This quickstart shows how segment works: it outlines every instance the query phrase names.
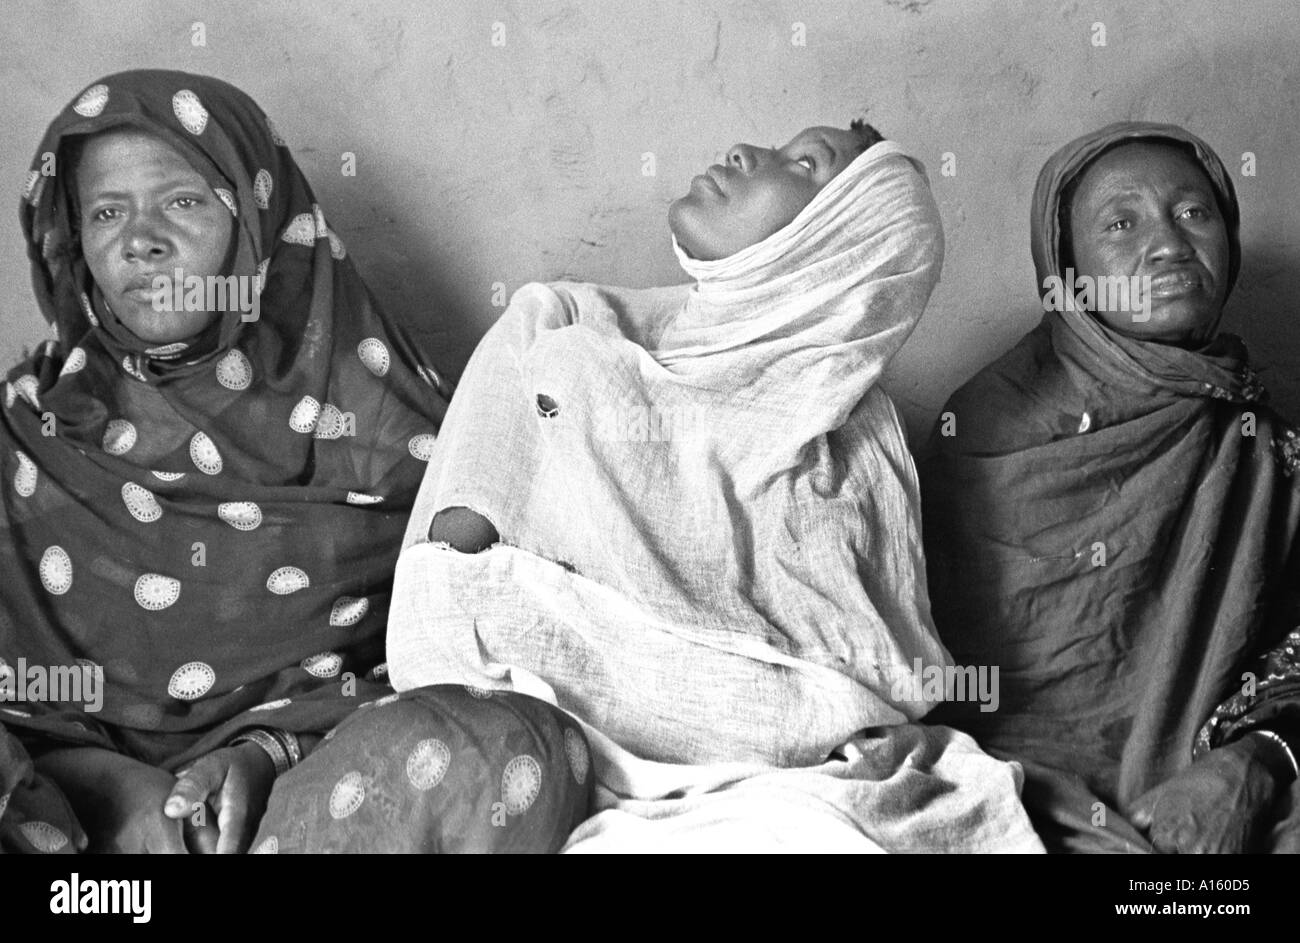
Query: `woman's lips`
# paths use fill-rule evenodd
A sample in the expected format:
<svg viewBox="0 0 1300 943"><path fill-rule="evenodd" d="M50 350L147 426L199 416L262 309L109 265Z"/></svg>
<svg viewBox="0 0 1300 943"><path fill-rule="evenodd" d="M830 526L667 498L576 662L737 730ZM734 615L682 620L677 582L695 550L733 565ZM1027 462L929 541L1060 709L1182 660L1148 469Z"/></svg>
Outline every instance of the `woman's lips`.
<svg viewBox="0 0 1300 943"><path fill-rule="evenodd" d="M1202 281L1197 273L1189 271L1163 273L1150 278L1150 292L1153 297L1160 298L1175 298L1200 292L1202 288Z"/></svg>
<svg viewBox="0 0 1300 943"><path fill-rule="evenodd" d="M710 191L717 195L723 195L721 189L713 178L707 173L698 175L692 179L692 187L699 187Z"/></svg>
<svg viewBox="0 0 1300 943"><path fill-rule="evenodd" d="M122 293L123 297L128 299L138 304L152 306L160 297L160 292L152 288L133 288L127 290Z"/></svg>
<svg viewBox="0 0 1300 943"><path fill-rule="evenodd" d="M131 277L122 293L123 297L144 303L151 303L170 283L170 276L163 273L145 273ZM160 284L160 279L165 280L163 284Z"/></svg>

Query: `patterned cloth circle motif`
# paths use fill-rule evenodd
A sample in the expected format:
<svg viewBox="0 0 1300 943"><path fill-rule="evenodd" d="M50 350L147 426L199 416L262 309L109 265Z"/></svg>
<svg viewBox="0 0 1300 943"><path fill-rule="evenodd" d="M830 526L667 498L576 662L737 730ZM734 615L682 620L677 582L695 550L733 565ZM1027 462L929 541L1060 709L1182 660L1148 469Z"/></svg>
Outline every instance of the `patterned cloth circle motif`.
<svg viewBox="0 0 1300 943"><path fill-rule="evenodd" d="M46 590L55 595L62 595L68 592L71 587L73 579L73 568L71 559L62 547L55 545L47 548L42 556L39 566L40 579Z"/></svg>
<svg viewBox="0 0 1300 943"><path fill-rule="evenodd" d="M236 530L245 531L255 530L262 522L263 516L259 507L255 502L225 502L218 505L217 513L220 518Z"/></svg>
<svg viewBox="0 0 1300 943"><path fill-rule="evenodd" d="M335 819L343 819L355 813L363 803L365 796L365 790L363 778L360 772L352 771L345 774L336 784L331 793L329 801L329 809L331 816Z"/></svg>
<svg viewBox="0 0 1300 943"><path fill-rule="evenodd" d="M87 294L83 292L80 294L79 298L83 313L93 327L99 327L100 323L93 310L92 304Z"/></svg>
<svg viewBox="0 0 1300 943"><path fill-rule="evenodd" d="M57 852L67 845L69 841L68 837L58 828L46 822L33 820L22 823L18 828L25 839L39 852L49 854Z"/></svg>
<svg viewBox="0 0 1300 943"><path fill-rule="evenodd" d="M451 756L449 747L439 739L429 738L418 742L408 757L406 764L406 775L412 786L422 791L427 791L442 781L450 765Z"/></svg>
<svg viewBox="0 0 1300 943"><path fill-rule="evenodd" d="M542 782L542 771L538 761L529 755L520 755L507 762L501 781L502 797L509 815L521 815L532 805L540 791Z"/></svg>
<svg viewBox="0 0 1300 943"><path fill-rule="evenodd" d="M208 692L214 685L216 676L212 666L200 661L192 661L181 666L174 672L168 686L168 693L176 699L188 701L196 700Z"/></svg>
<svg viewBox="0 0 1300 943"><path fill-rule="evenodd" d="M191 460L198 470L209 476L218 475L223 470L223 460L215 445L207 435L200 431L191 438L189 450Z"/></svg>
<svg viewBox="0 0 1300 943"><path fill-rule="evenodd" d="M172 99L173 109L176 118L187 131L196 136L201 135L206 127L209 118L209 114L195 93L186 89L182 89L174 94Z"/></svg>
<svg viewBox="0 0 1300 943"><path fill-rule="evenodd" d="M15 392L36 409L41 409L38 395L39 383L36 377L31 374L24 374L12 382Z"/></svg>
<svg viewBox="0 0 1300 943"><path fill-rule="evenodd" d="M343 658L335 652L325 652L316 655L310 656L302 661L301 667L314 677L321 678L330 678L338 675L343 665Z"/></svg>
<svg viewBox="0 0 1300 943"><path fill-rule="evenodd" d="M110 455L119 456L123 455L133 447L137 440L137 432L135 426L126 419L114 419L107 423L102 442L103 450Z"/></svg>
<svg viewBox="0 0 1300 943"><path fill-rule="evenodd" d="M77 373L85 367L87 359L85 350L82 347L78 346L71 349L60 372L60 376L65 376Z"/></svg>
<svg viewBox="0 0 1300 943"><path fill-rule="evenodd" d="M103 84L96 84L87 89L78 99L73 106L73 110L83 117L95 117L102 113L109 99L109 88Z"/></svg>
<svg viewBox="0 0 1300 943"><path fill-rule="evenodd" d="M260 209L265 210L269 208L271 195L273 190L273 177L267 169L263 168L258 170L254 182L254 201Z"/></svg>
<svg viewBox="0 0 1300 943"><path fill-rule="evenodd" d="M173 605L182 593L180 580L157 573L147 573L140 576L135 583L134 593L137 603L143 608L150 611L161 611Z"/></svg>
<svg viewBox="0 0 1300 943"><path fill-rule="evenodd" d="M238 216L237 202L233 194L228 190L224 188L214 188L214 192L218 197L226 206L234 217Z"/></svg>
<svg viewBox="0 0 1300 943"><path fill-rule="evenodd" d="M321 412L320 403L312 396L306 395L296 404L290 415L289 422L290 428L296 432L308 434L314 431Z"/></svg>
<svg viewBox="0 0 1300 943"><path fill-rule="evenodd" d="M356 598L347 596L340 596L335 601L332 606L329 618L329 625L339 627L347 627L357 624L368 613L370 606L369 598L363 597Z"/></svg>
<svg viewBox="0 0 1300 943"><path fill-rule="evenodd" d="M346 430L346 423L344 414L333 404L327 402L322 405L321 411L313 430L313 437L319 439L334 440L343 436Z"/></svg>
<svg viewBox="0 0 1300 943"><path fill-rule="evenodd" d="M125 355L122 359L121 364L123 371L139 382L147 382L146 378L130 355Z"/></svg>
<svg viewBox="0 0 1300 943"><path fill-rule="evenodd" d="M375 338L365 338L358 346L358 354L363 364L377 377L382 377L386 375L390 367L390 357L386 346L379 340Z"/></svg>
<svg viewBox="0 0 1300 943"><path fill-rule="evenodd" d="M280 595L288 595L306 588L310 585L310 580L306 573L298 567L292 566L283 566L272 572L267 581L267 588L273 593Z"/></svg>
<svg viewBox="0 0 1300 943"><path fill-rule="evenodd" d="M433 434L421 433L411 438L408 444L408 450L413 457L421 461L428 462L432 457L434 445L436 438Z"/></svg>
<svg viewBox="0 0 1300 943"><path fill-rule="evenodd" d="M122 487L121 492L123 501L129 513L138 521L145 523L153 523L162 517L162 509L152 492L134 482L125 482Z"/></svg>
<svg viewBox="0 0 1300 943"><path fill-rule="evenodd" d="M313 246L316 238L316 228L312 214L299 214L290 222L283 232L281 237L284 242L307 247Z"/></svg>
<svg viewBox="0 0 1300 943"><path fill-rule="evenodd" d="M232 349L218 361L216 368L216 374L218 381L223 387L235 391L241 391L247 389L252 382L253 374L251 363L246 356L240 350Z"/></svg>
<svg viewBox="0 0 1300 943"><path fill-rule="evenodd" d="M23 497L29 497L33 495L37 486L39 475L37 467L33 461L22 451L16 451L15 454L19 464L14 476L13 485L16 492Z"/></svg>

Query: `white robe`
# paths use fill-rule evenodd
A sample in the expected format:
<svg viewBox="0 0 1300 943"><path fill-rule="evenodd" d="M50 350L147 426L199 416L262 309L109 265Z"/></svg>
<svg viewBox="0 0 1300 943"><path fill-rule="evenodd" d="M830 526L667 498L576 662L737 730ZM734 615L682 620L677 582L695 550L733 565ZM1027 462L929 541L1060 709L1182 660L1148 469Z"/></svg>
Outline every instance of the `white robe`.
<svg viewBox="0 0 1300 943"><path fill-rule="evenodd" d="M950 663L930 618L921 545L917 480L896 411L875 382L920 318L943 263L941 222L921 168L888 141L859 156L778 233L726 259L704 263L677 252L694 285L635 291L576 283L522 287L473 355L441 429L399 560L387 639L390 677L399 690L448 681L535 694L574 714L592 734L606 804L667 795L783 771L820 784L844 800L843 778L822 769L837 750L873 757L870 776L877 787L890 775L891 737L924 744L938 782L963 764L941 762L948 749L983 764L981 775L959 783L978 815L1021 844L1036 844L1016 797L1019 771L986 757L965 737L909 727L934 705L909 698L918 667ZM427 541L433 514L452 505L470 507L494 523L502 543L469 556ZM843 812L857 822L872 804L858 794Z"/></svg>

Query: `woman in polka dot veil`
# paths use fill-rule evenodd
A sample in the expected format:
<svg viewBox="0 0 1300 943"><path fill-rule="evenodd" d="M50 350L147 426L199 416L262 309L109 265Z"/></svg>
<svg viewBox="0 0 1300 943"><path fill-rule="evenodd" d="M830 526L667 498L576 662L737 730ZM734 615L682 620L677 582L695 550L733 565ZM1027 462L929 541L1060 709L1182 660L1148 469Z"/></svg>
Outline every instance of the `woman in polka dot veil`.
<svg viewBox="0 0 1300 943"><path fill-rule="evenodd" d="M4 765L0 786L0 841L7 850L237 850L247 846L275 771L289 767L356 708L388 695L382 645L392 574L401 535L450 392L401 328L379 309L274 126L252 99L222 81L177 72L137 71L106 77L81 93L51 123L28 173L21 208L37 300L56 336L8 375L0 427L3 498L0 502L0 672L13 694L0 700ZM59 665L85 684L35 693L29 677ZM203 288L192 297L156 291L158 277ZM337 783L322 783L325 809ZM231 289L213 299L214 280Z"/></svg>

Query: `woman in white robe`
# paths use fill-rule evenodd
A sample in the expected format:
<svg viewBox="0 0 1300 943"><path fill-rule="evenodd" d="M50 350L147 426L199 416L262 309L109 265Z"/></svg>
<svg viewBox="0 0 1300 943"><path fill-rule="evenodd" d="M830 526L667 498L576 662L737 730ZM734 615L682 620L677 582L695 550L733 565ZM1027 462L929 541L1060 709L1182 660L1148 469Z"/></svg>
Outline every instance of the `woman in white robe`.
<svg viewBox="0 0 1300 943"><path fill-rule="evenodd" d="M525 693L556 704L582 722L594 746L600 810L569 841L575 849L788 847L917 850L1039 849L1018 799L1019 769L987 757L964 735L915 723L933 706L920 681L950 664L931 622L922 555L916 477L898 416L877 380L920 318L941 270L943 239L939 216L921 166L893 142L862 139L871 129L856 123L851 129L809 128L780 150L737 146L669 212L678 259L695 284L643 291L581 284L524 285L473 355L436 443L399 558L388 635L390 677L398 690L446 682ZM438 528L445 512L470 516L492 540L480 553Z"/></svg>

